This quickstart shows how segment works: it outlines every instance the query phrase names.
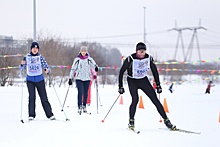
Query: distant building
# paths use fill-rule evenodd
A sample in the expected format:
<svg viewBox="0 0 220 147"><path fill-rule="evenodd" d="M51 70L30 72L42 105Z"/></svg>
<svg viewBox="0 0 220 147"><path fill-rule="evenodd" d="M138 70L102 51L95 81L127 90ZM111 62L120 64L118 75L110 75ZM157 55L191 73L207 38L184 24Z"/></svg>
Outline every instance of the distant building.
<svg viewBox="0 0 220 147"><path fill-rule="evenodd" d="M11 36L4 36L0 35L0 48L13 48L13 37Z"/></svg>
<svg viewBox="0 0 220 147"><path fill-rule="evenodd" d="M12 36L8 36L0 35L0 48L9 48L20 49L24 48L23 49L27 47L27 41L25 40L14 40Z"/></svg>

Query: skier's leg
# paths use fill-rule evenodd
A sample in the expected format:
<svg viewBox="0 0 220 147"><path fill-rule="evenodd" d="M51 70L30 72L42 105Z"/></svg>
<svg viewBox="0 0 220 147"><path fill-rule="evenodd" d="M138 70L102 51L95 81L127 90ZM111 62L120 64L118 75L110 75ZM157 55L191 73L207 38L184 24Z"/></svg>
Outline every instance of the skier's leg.
<svg viewBox="0 0 220 147"><path fill-rule="evenodd" d="M78 92L78 108L81 108L82 106L82 100L83 88L83 84L81 80L76 80L76 85Z"/></svg>
<svg viewBox="0 0 220 147"><path fill-rule="evenodd" d="M138 90L138 88L134 79L128 78L127 78L129 89L132 99L132 101L129 108L129 115L130 119L134 119L135 114L136 112L136 108L139 101Z"/></svg>
<svg viewBox="0 0 220 147"><path fill-rule="evenodd" d="M91 103L91 91L92 81L91 79L89 87L88 92L87 105L90 105Z"/></svg>
<svg viewBox="0 0 220 147"><path fill-rule="evenodd" d="M157 110L164 120L164 123L167 127L168 128L172 130L175 130L176 128L176 126L171 123L166 114L162 105L158 99L156 95L156 93L150 83L148 79L146 77L146 80L144 80L138 84L141 84L138 86L141 86L141 88L144 92L150 99L155 106L156 106Z"/></svg>
<svg viewBox="0 0 220 147"><path fill-rule="evenodd" d="M28 108L29 117L31 117L35 118L36 116L35 110L36 104L35 103L36 99L35 84L34 82L27 81L27 86L29 95L29 99Z"/></svg>
<svg viewBox="0 0 220 147"><path fill-rule="evenodd" d="M153 88L150 83L148 79L146 78L147 79L140 82L142 83L139 83L141 87L141 89L150 99L157 109L157 110L162 117L163 119L167 119L167 116L162 105L157 97L155 90Z"/></svg>
<svg viewBox="0 0 220 147"><path fill-rule="evenodd" d="M43 80L41 81L36 83L37 90L42 104L43 108L47 118L49 118L53 116L52 109L50 103L49 103L46 91L45 85L45 81Z"/></svg>
<svg viewBox="0 0 220 147"><path fill-rule="evenodd" d="M90 81L83 81L83 92L84 98L83 103L83 107L86 107L86 104L88 96L88 92L90 83Z"/></svg>

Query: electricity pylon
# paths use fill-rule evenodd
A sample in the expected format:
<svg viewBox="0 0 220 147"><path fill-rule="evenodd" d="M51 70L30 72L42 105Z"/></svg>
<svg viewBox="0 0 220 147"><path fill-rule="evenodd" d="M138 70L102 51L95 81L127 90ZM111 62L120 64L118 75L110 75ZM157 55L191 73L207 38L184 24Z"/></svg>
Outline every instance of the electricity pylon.
<svg viewBox="0 0 220 147"><path fill-rule="evenodd" d="M201 62L201 56L199 42L197 30L201 29L206 30L207 30L207 29L201 26L201 19L199 22L199 26L197 27L190 27L187 29L193 31L193 34L188 48L185 58L184 62L185 61L190 61L192 56L192 52L194 45L194 41L196 38L196 42L198 53L199 59Z"/></svg>
<svg viewBox="0 0 220 147"><path fill-rule="evenodd" d="M181 44L183 55L184 61L186 57L185 58L185 53L183 40L182 31L188 29L186 28L181 28L177 27L177 23L175 19L175 28L167 30L169 31L173 31L171 30L178 31L178 35L176 44L174 57L173 60L176 60L177 52L177 51L179 47L179 43L181 40Z"/></svg>

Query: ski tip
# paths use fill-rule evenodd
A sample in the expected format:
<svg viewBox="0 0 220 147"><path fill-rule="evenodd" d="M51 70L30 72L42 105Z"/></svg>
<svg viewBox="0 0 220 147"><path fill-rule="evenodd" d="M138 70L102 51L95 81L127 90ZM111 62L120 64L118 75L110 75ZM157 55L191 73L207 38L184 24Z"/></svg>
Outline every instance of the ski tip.
<svg viewBox="0 0 220 147"><path fill-rule="evenodd" d="M66 118L66 121L70 121L70 119Z"/></svg>
<svg viewBox="0 0 220 147"><path fill-rule="evenodd" d="M23 120L19 120L23 123L25 122Z"/></svg>

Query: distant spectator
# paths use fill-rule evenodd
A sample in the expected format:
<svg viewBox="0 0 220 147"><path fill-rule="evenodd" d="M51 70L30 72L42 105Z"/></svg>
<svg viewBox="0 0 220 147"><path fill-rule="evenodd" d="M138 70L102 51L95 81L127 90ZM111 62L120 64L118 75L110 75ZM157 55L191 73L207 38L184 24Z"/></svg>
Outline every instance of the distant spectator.
<svg viewBox="0 0 220 147"><path fill-rule="evenodd" d="M172 83L169 88L169 90L172 94L174 90L173 89L173 83Z"/></svg>
<svg viewBox="0 0 220 147"><path fill-rule="evenodd" d="M210 90L212 86L213 87L216 85L212 85L212 81L210 81L206 89L205 95L206 93L210 94Z"/></svg>

